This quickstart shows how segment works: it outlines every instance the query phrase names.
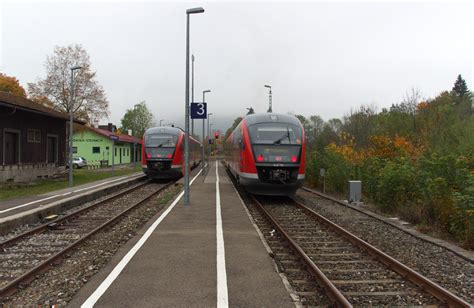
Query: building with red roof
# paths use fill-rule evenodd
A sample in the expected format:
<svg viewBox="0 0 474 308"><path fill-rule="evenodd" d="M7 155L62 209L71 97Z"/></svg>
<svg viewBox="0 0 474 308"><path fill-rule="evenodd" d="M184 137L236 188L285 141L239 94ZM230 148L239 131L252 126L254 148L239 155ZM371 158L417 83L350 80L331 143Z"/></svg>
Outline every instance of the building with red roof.
<svg viewBox="0 0 474 308"><path fill-rule="evenodd" d="M118 132L115 126L110 124L97 127L92 127L81 125L75 125L73 139L73 150L74 156L86 158L88 165L107 166L135 163L141 162L141 148L142 140L130 135Z"/></svg>

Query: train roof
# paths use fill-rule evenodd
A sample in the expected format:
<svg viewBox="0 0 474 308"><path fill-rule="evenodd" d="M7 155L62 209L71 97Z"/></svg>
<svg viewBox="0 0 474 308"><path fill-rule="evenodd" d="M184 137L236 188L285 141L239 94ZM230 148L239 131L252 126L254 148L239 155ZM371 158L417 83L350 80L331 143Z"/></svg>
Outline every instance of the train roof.
<svg viewBox="0 0 474 308"><path fill-rule="evenodd" d="M174 127L166 126L162 127L154 127L150 128L145 131L145 135L149 134L164 133L176 135L178 135L183 132L181 129Z"/></svg>
<svg viewBox="0 0 474 308"><path fill-rule="evenodd" d="M247 125L251 125L259 123L277 122L282 123L288 123L296 125L301 126L301 124L299 120L295 116L287 114L269 113L261 113L257 114L253 114L245 116L245 120L247 124Z"/></svg>

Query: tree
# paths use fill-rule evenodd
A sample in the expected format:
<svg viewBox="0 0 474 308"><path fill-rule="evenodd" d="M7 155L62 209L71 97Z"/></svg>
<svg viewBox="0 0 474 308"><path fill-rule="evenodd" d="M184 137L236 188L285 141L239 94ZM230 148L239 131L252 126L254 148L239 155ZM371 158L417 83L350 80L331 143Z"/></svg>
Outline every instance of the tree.
<svg viewBox="0 0 474 308"><path fill-rule="evenodd" d="M470 92L465 81L460 74L459 74L452 90L453 94L461 98L468 96L470 93Z"/></svg>
<svg viewBox="0 0 474 308"><path fill-rule="evenodd" d="M223 140L227 140L227 139L234 130L239 124L242 120L243 118L241 117L237 117L234 121L232 125L232 126L227 129Z"/></svg>
<svg viewBox="0 0 474 308"><path fill-rule="evenodd" d="M8 92L8 93L19 96L24 97L26 97L26 93L25 89L21 86L18 80L14 77L7 76L6 74L0 73L0 91Z"/></svg>
<svg viewBox="0 0 474 308"><path fill-rule="evenodd" d="M55 47L53 55L48 56L45 64L46 72L46 78L38 80L37 83L28 83L28 91L31 98L39 103L47 101L51 102L54 108L59 111L70 112L70 107L71 87L70 83L71 67L80 66L80 70L75 71L74 86L74 105L72 110L76 117L84 120L90 123L95 119L97 120L108 115L108 102L103 88L96 79L96 72L92 70L89 56L86 50L80 45L70 45L66 47Z"/></svg>
<svg viewBox="0 0 474 308"><path fill-rule="evenodd" d="M142 138L146 129L150 128L153 124L153 115L149 110L147 106L145 100L133 106L132 110L128 108L125 114L121 120L122 127L120 128L122 132L127 132L130 128L134 136L138 138Z"/></svg>

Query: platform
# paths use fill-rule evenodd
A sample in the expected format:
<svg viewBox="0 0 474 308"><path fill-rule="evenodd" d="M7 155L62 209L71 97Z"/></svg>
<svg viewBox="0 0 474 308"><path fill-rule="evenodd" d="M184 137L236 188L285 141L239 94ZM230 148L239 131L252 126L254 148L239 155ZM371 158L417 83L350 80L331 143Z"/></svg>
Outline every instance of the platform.
<svg viewBox="0 0 474 308"><path fill-rule="evenodd" d="M29 224L34 223L41 217L50 214L66 210L76 205L82 204L131 185L143 179L145 175L141 172L136 172L129 175L113 177L72 187L33 196L26 196L4 201L0 201L0 233L1 233L22 224Z"/></svg>
<svg viewBox="0 0 474 308"><path fill-rule="evenodd" d="M222 166L216 167L216 162L211 162L208 172L194 177L194 181L191 187L191 202L189 206L185 206L182 199L178 199L164 212L159 214L144 227L139 234L118 251L110 263L89 281L78 293L70 304L71 307L213 307L223 307L227 304L232 307L294 307L270 256L266 250L243 205Z"/></svg>

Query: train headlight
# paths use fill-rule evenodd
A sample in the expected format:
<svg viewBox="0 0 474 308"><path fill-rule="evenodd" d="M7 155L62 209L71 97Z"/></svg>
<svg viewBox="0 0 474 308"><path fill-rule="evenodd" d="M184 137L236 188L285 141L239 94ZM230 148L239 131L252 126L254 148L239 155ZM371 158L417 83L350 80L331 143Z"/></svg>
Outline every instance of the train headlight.
<svg viewBox="0 0 474 308"><path fill-rule="evenodd" d="M147 153L147 158L150 159L152 155L150 154L152 153Z"/></svg>
<svg viewBox="0 0 474 308"><path fill-rule="evenodd" d="M257 156L257 160L258 162L262 162L264 159L263 154L262 156L261 154Z"/></svg>
<svg viewBox="0 0 474 308"><path fill-rule="evenodd" d="M292 163L293 162L297 162L297 156L293 155L291 158Z"/></svg>

